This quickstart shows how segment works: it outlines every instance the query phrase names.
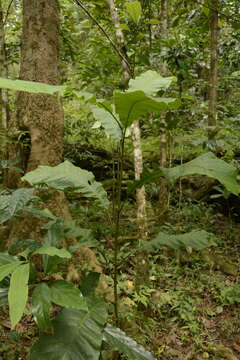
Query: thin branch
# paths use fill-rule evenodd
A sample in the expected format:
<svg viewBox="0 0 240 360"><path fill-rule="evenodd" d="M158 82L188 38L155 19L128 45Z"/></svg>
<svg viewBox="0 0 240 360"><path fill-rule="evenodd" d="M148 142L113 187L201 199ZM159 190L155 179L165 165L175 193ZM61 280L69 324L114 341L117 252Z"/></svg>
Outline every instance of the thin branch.
<svg viewBox="0 0 240 360"><path fill-rule="evenodd" d="M7 21L11 7L14 1L15 0L10 0L9 4L8 5L5 17L3 23L3 25L5 25Z"/></svg>
<svg viewBox="0 0 240 360"><path fill-rule="evenodd" d="M107 39L115 51L118 55L126 64L130 72L132 72L131 69L131 67L128 61L115 44L113 40L110 37L105 30L101 25L95 18L82 3L80 0L73 0L87 15L97 26Z"/></svg>
<svg viewBox="0 0 240 360"><path fill-rule="evenodd" d="M231 16L232 15L228 15L223 12L222 12L218 9L208 5L200 2L198 1L196 1L197 4L206 8L212 11L217 12L218 12L218 14L223 16L229 20L231 21L231 20L237 23L240 23L240 16L239 18Z"/></svg>

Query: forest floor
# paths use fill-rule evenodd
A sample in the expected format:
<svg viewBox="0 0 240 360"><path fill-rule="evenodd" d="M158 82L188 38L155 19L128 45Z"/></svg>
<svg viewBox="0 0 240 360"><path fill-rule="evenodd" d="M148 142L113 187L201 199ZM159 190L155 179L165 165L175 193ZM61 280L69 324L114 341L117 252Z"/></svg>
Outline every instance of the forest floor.
<svg viewBox="0 0 240 360"><path fill-rule="evenodd" d="M161 223L156 221L149 227L152 237L159 231L167 231L173 233L181 233L188 232L194 229L202 229L216 234L217 246L201 253L176 253L165 248L149 255L149 283L140 286L137 291L135 284L136 280L136 271L138 260L134 251L138 243L136 235L136 225L134 221L135 210L133 204L128 204L125 208L122 221L121 246L119 254L119 260L121 267L119 273L119 292L121 321L123 329L137 341L149 349L154 355L156 359L202 360L206 359L217 360L235 360L240 359L240 286L239 282L240 248L240 225L229 216L225 216L218 212L216 208L199 203L188 202L179 208L171 208ZM13 360L25 360L30 347L37 335L32 317L26 314L16 330L11 330L6 307L1 307L0 318L0 359ZM103 256L103 252L99 251L99 257L103 264L110 283L112 285L113 259L112 229L105 217L92 208L85 208L73 203L72 211L75 218L82 219L83 227L91 228L95 236L99 241L107 256Z"/></svg>

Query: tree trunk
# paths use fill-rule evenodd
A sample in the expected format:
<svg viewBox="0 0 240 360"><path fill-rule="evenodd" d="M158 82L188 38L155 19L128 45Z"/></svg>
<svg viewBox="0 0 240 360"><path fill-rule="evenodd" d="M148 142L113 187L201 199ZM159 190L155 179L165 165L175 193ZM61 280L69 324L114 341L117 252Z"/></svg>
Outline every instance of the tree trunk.
<svg viewBox="0 0 240 360"><path fill-rule="evenodd" d="M217 117L217 98L218 92L217 88L218 84L218 40L219 36L218 13L218 8L219 0L210 0L210 8L211 6L210 15L210 61L209 84L209 97L208 112L208 116L209 138L211 138L213 127L217 126L216 125Z"/></svg>
<svg viewBox="0 0 240 360"><path fill-rule="evenodd" d="M62 160L64 125L64 115L62 105L58 97L42 94L33 94L24 92L20 92L17 97L16 110L15 116L12 120L11 133L13 136L21 131L28 132L30 142L28 148L23 148L21 152L23 157L24 172L30 171L41 165L45 165L54 166L59 164ZM59 9L57 0L23 0L23 26L21 56L20 73L20 79L32 81L37 81L55 85L59 84L60 80L59 69ZM9 245L20 239L32 238L42 241L41 236L38 231L42 224L38 219L27 216L20 222L14 221L9 238ZM44 203L50 209L54 215L59 216L67 220L71 219L67 203L64 194L59 192L49 192L51 196L50 200ZM81 247L76 255L78 261L85 261L93 271L101 272L102 269L94 253L91 249L85 247ZM106 282L102 277L100 282L100 286L102 293L109 294ZM14 178L15 183L15 187L20 186L17 182L19 175ZM74 239L71 242L76 243Z"/></svg>
<svg viewBox="0 0 240 360"><path fill-rule="evenodd" d="M3 13L2 0L0 0L0 77L8 78L7 77L8 73L6 57L5 44L5 39L4 22L3 24L4 18ZM1 89L0 92L0 117L1 115L0 128L1 128L6 130L8 125L8 91L5 89Z"/></svg>
<svg viewBox="0 0 240 360"><path fill-rule="evenodd" d="M160 167L167 167L167 152L168 136L166 128L166 123L165 119L166 113L162 113L160 117L160 122L162 126L160 137ZM166 211L168 206L169 188L168 182L165 178L161 178L160 182L159 205L159 214L160 216ZM161 0L160 27L160 36L161 40L166 40L168 33L168 0ZM159 67L160 72L162 76L167 76L167 63L163 60L162 60ZM166 55L166 47L162 45L161 53L162 57Z"/></svg>

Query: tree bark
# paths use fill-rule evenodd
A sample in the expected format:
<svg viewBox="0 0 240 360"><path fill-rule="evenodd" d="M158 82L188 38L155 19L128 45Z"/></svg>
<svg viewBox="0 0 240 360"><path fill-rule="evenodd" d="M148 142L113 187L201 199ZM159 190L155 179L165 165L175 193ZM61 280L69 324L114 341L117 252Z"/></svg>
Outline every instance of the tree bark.
<svg viewBox="0 0 240 360"><path fill-rule="evenodd" d="M7 61L6 57L5 44L5 39L4 20L3 11L2 0L0 0L0 77L2 77L7 78L8 74ZM8 106L8 93L7 89L0 89L0 107L1 121L0 128L6 130L8 126L8 119L9 115Z"/></svg>
<svg viewBox="0 0 240 360"><path fill-rule="evenodd" d="M160 137L160 167L167 167L167 159L168 157L167 152L168 136L166 128L166 121L165 119L166 113L162 113L160 117L160 122L162 126ZM168 0L161 0L160 25L159 29L160 31L160 36L161 40L166 40L168 33ZM165 178L161 178L160 182L159 205L159 214L160 216L166 211L168 206L169 188L168 182ZM162 76L167 76L167 63L163 59L160 63L159 70ZM162 45L161 53L162 57L166 55L166 47Z"/></svg>
<svg viewBox="0 0 240 360"><path fill-rule="evenodd" d="M210 13L210 61L209 84L209 96L208 113L208 117L209 137L211 137L212 132L212 128L216 126L217 118L217 104L218 88L217 90L218 84L218 47L219 33L218 14L218 10L219 0L210 0L210 4L209 4L211 8Z"/></svg>
<svg viewBox="0 0 240 360"><path fill-rule="evenodd" d="M43 94L34 94L23 92L18 93L16 105L16 113L12 120L11 133L13 137L23 131L28 132L30 141L28 148L23 148L20 152L24 158L23 161L24 172L30 171L41 165L56 166L62 161L64 126L64 115L62 105L59 98ZM60 80L59 69L59 9L57 0L23 0L23 22L21 55L20 72L20 79L25 80L42 82L55 85L59 84ZM42 224L38 219L27 216L20 222L15 220L10 233L8 246L20 239L32 238L41 241L41 235L38 231ZM44 203L50 209L54 215L59 216L67 220L71 219L67 203L64 194L59 192L48 192L51 196L50 200ZM93 271L102 272L102 268L96 257L95 253L90 249L82 246L76 254L78 261L85 261ZM100 286L102 293L111 297L105 280L101 277ZM15 187L19 187L19 174L13 177L14 183L10 184ZM76 239L72 239L72 243L76 243ZM19 147L14 154L19 153Z"/></svg>

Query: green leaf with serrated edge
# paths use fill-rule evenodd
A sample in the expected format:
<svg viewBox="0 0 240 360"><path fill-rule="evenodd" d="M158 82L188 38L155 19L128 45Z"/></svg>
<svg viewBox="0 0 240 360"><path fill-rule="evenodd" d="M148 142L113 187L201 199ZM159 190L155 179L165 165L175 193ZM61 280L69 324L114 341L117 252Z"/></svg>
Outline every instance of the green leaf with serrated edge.
<svg viewBox="0 0 240 360"><path fill-rule="evenodd" d="M131 359L142 360L156 360L150 352L148 351L142 346L136 343L136 341L131 338L124 332L118 328L116 328L109 324L107 324L105 328L103 333L104 335L104 340L111 348L116 349L121 353L123 353L123 354Z"/></svg>
<svg viewBox="0 0 240 360"><path fill-rule="evenodd" d="M74 286L74 285L66 281L62 280L57 280L52 284L50 289L51 291L51 297L52 301L58 305L68 308L73 308L75 309L87 311L87 306L86 301L79 289Z"/></svg>
<svg viewBox="0 0 240 360"><path fill-rule="evenodd" d="M52 95L58 93L62 95L63 95L65 87L63 86L59 86L51 85L43 83L27 81L19 80L13 80L4 78L0 78L0 88L5 88L11 90L19 91L23 91L33 93L43 93Z"/></svg>
<svg viewBox="0 0 240 360"><path fill-rule="evenodd" d="M94 293L98 285L101 274L97 272L90 272L84 279L81 285L80 289L84 297L85 296L94 296Z"/></svg>
<svg viewBox="0 0 240 360"><path fill-rule="evenodd" d="M120 120L122 124L125 128L129 126L136 120L150 112L155 114L159 114L164 111L171 110L178 108L180 103L178 99L170 98L160 98L147 96L143 91L122 92L116 91L114 93L114 99L116 111L118 113Z"/></svg>
<svg viewBox="0 0 240 360"><path fill-rule="evenodd" d="M47 284L44 283L37 285L34 290L32 296L32 314L40 330L47 330L52 329L52 324L50 320L51 298L51 293L50 289Z"/></svg>
<svg viewBox="0 0 240 360"><path fill-rule="evenodd" d="M128 13L131 17L135 24L138 24L140 20L142 14L142 10L141 3L138 1L133 1L129 2L126 2L125 5Z"/></svg>
<svg viewBox="0 0 240 360"><path fill-rule="evenodd" d="M136 77L135 79L131 79L129 83L129 88L127 92L135 91L139 90L144 91L145 94L150 95L155 95L158 91L169 88L169 87L172 83L177 81L177 77L162 77L158 72L151 70L149 70L145 72Z"/></svg>
<svg viewBox="0 0 240 360"><path fill-rule="evenodd" d="M9 309L10 319L12 330L20 320L22 316L27 302L28 296L28 287L29 271L30 267L29 264L23 264L18 267L13 273L11 277L9 290L8 295Z"/></svg>
<svg viewBox="0 0 240 360"><path fill-rule="evenodd" d="M198 174L199 175L205 175L209 177L213 178L217 180L230 192L236 195L240 194L240 186L237 182L237 169L231 165L222 160L217 158L213 153L209 152L202 155L191 161L179 166L173 168L167 169L162 169L164 175L170 182L174 183L178 178L186 176Z"/></svg>
<svg viewBox="0 0 240 360"><path fill-rule="evenodd" d="M103 335L103 328L106 322L107 316L107 310L105 302L101 299L98 298L88 299L88 313L80 310L64 309L53 322L54 330L54 335L40 335L39 341L31 348L30 359L31 360L98 360L100 355Z"/></svg>
<svg viewBox="0 0 240 360"><path fill-rule="evenodd" d="M81 169L68 161L66 161L54 167L46 166L40 166L36 169L26 174L21 180L26 181L33 185L45 184L54 189L59 190L63 190L71 188L76 192L82 193L84 196L96 199L102 207L106 208L109 206L109 202L107 198L107 194L102 185L102 184L96 181L93 174L86 170Z"/></svg>
<svg viewBox="0 0 240 360"><path fill-rule="evenodd" d="M188 233L174 235L161 232L152 240L143 243L141 247L141 251L143 250L150 251L154 251L158 250L161 246L167 246L173 249L179 249L186 248L184 249L190 248L196 251L200 251L204 249L212 246L216 246L216 244L213 240L214 236L213 234L203 230L199 231L195 230Z"/></svg>
<svg viewBox="0 0 240 360"><path fill-rule="evenodd" d="M113 117L110 112L109 112L103 108L98 107L100 106L92 105L91 108L94 118L101 123L107 135L111 136L114 140L119 141L121 140L122 136L121 130L117 122Z"/></svg>
<svg viewBox="0 0 240 360"><path fill-rule="evenodd" d="M17 267L21 265L21 262L20 261L16 261L2 266L0 266L0 281L2 281L5 277L11 273L16 270Z"/></svg>
<svg viewBox="0 0 240 360"><path fill-rule="evenodd" d="M33 255L38 254L52 256L57 256L61 258L71 258L71 255L67 250L63 249L59 249L53 246L48 246L46 245L36 250L33 254Z"/></svg>

